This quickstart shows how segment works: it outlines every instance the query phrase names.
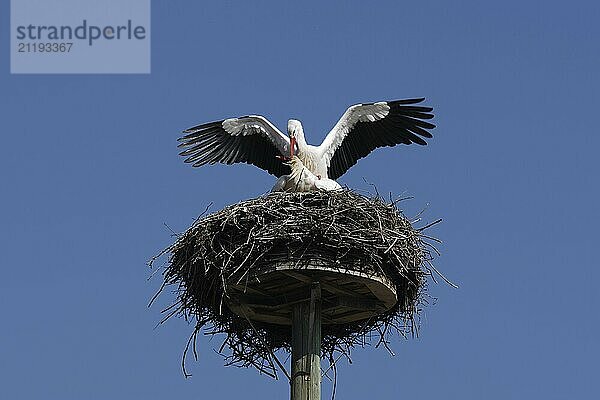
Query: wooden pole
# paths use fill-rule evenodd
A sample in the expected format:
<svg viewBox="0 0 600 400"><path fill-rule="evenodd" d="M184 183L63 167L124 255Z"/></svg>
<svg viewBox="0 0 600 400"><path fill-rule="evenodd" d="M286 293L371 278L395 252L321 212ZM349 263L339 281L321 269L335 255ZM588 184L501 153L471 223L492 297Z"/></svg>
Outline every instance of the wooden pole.
<svg viewBox="0 0 600 400"><path fill-rule="evenodd" d="M310 301L301 303L294 306L292 314L292 357L291 400L320 400L321 382L320 356L321 344L321 292L319 282L311 284L311 292Z"/></svg>

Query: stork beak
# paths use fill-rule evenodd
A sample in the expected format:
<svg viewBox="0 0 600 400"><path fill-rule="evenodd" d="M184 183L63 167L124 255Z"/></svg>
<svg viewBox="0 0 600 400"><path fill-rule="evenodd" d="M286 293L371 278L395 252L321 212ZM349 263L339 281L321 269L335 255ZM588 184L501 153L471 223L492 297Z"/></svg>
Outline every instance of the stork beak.
<svg viewBox="0 0 600 400"><path fill-rule="evenodd" d="M289 157L284 156L280 155L276 155L276 158L281 160L287 163L287 162L291 161L291 160L295 154L295 148L297 147L296 138L291 136L290 141L290 150Z"/></svg>
<svg viewBox="0 0 600 400"><path fill-rule="evenodd" d="M294 135L293 137L290 138L290 159L294 156L296 143L296 139Z"/></svg>

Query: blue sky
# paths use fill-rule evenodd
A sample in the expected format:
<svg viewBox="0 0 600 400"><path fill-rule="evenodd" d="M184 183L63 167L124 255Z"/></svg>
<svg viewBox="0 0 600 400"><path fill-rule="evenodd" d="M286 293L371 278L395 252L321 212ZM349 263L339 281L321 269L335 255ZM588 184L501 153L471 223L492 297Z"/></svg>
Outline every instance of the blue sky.
<svg viewBox="0 0 600 400"><path fill-rule="evenodd" d="M0 151L0 247L2 324L0 332L0 398L15 399L88 399L238 397L286 398L288 388L284 380L273 381L251 370L226 368L213 350L221 343L217 338L200 342L200 361L188 366L194 377L185 380L179 367L181 353L192 327L176 319L155 330L161 307L145 308L161 279L149 279L146 260L173 240L163 223L182 232L211 201L214 210L270 189L274 178L250 165L192 168L182 163L175 146L179 131L200 122L260 112L282 128L290 117L302 119L308 140L318 144L349 104L424 95L435 110L435 136L428 147L404 146L377 151L351 169L339 182L365 190L364 177L382 191L415 196L404 208L409 216L426 207L426 219L445 219L430 232L445 241L436 266L460 286L457 291L444 284L431 284L429 293L439 300L425 310L419 339L394 341L395 357L371 348L355 351L352 364L339 367L338 399L389 398L546 398L593 398L599 395L597 372L599 322L597 240L599 191L597 150L600 140L595 122L600 104L600 7L597 2L437 1L403 2L255 2L152 2L152 73L148 75L9 75L9 1L0 5L0 106L3 124ZM324 383L324 398L331 385Z"/></svg>

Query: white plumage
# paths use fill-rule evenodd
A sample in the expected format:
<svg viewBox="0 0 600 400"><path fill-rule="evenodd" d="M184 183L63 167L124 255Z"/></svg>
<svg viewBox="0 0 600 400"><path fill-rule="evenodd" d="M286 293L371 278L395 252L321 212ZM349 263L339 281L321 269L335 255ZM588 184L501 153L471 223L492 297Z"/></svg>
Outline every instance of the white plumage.
<svg viewBox="0 0 600 400"><path fill-rule="evenodd" d="M320 178L315 175L307 168L304 165L298 157L294 155L287 164L291 167L291 174L280 176L271 190L273 192L285 191L288 192L308 192L321 190L326 191L337 190L342 188L336 181L326 178Z"/></svg>
<svg viewBox="0 0 600 400"><path fill-rule="evenodd" d="M416 143L422 145L427 145L423 138L432 138L431 134L428 130L436 126L426 121L433 118L432 107L417 106L424 98L360 104L349 107L325 138L320 146L309 145L306 141L301 122L294 119L288 121L288 138L264 117L255 115L226 119L196 126L185 131L186 135L179 139L179 147L185 148L180 154L187 157L185 161L196 167L206 164L222 163L229 164L243 162L255 165L278 177L287 176L290 180L294 166L300 165L317 179L312 183L312 177L300 178L298 188L308 185L329 187L333 181L341 176L360 159L379 147ZM296 155L298 159L290 164L285 163L285 158Z"/></svg>

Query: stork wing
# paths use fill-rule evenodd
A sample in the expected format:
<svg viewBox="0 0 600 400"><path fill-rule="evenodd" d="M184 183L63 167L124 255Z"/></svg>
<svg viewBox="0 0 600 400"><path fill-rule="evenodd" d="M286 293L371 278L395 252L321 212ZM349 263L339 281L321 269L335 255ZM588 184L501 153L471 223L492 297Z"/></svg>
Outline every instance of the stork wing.
<svg viewBox="0 0 600 400"><path fill-rule="evenodd" d="M342 175L359 160L378 147L391 146L402 143L407 144L416 143L422 145L428 144L420 136L427 138L432 138L431 134L426 130L436 128L433 124L423 121L434 117L430 112L434 108L412 105L422 102L424 98L360 104L349 107L327 136L319 148L320 154L326 159L328 168L328 178L337 179Z"/></svg>
<svg viewBox="0 0 600 400"><path fill-rule="evenodd" d="M252 115L237 118L233 118L199 125L183 131L186 135L178 139L181 143L177 146L185 149L178 154L186 156L185 163L191 163L194 168L206 164L222 163L227 164L239 163L243 162L255 165L278 177L282 175L289 174L290 168L286 165L276 156L282 156L289 153L289 139L265 118L261 116Z"/></svg>

